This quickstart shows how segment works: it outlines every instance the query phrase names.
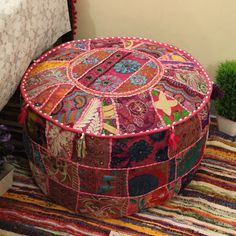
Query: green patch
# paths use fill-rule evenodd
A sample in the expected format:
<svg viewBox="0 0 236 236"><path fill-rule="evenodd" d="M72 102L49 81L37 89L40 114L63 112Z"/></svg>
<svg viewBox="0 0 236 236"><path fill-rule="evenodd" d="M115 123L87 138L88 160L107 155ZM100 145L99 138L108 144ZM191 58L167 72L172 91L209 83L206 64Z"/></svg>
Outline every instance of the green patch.
<svg viewBox="0 0 236 236"><path fill-rule="evenodd" d="M138 212L139 211L140 211L148 207L146 207L145 199L144 196L143 198L131 199L130 198L130 203L133 205L137 205Z"/></svg>
<svg viewBox="0 0 236 236"><path fill-rule="evenodd" d="M152 90L151 94L155 96L158 96L159 92L156 90Z"/></svg>
<svg viewBox="0 0 236 236"><path fill-rule="evenodd" d="M177 112L175 112L174 115L174 119L175 121L179 121L181 119L181 115Z"/></svg>
<svg viewBox="0 0 236 236"><path fill-rule="evenodd" d="M205 139L204 138L202 139L196 143L196 145L189 150L182 158L180 162L178 163L177 174L178 178L180 176L182 176L189 171L195 166L199 159L201 155L201 150L203 143L203 142Z"/></svg>
<svg viewBox="0 0 236 236"><path fill-rule="evenodd" d="M111 132L106 131L108 130L103 129L102 132L102 134L106 135L110 133Z"/></svg>
<svg viewBox="0 0 236 236"><path fill-rule="evenodd" d="M189 115L189 112L184 109L181 111L183 116L186 117Z"/></svg>
<svg viewBox="0 0 236 236"><path fill-rule="evenodd" d="M171 119L166 115L165 115L162 117L166 125L171 125L172 123Z"/></svg>

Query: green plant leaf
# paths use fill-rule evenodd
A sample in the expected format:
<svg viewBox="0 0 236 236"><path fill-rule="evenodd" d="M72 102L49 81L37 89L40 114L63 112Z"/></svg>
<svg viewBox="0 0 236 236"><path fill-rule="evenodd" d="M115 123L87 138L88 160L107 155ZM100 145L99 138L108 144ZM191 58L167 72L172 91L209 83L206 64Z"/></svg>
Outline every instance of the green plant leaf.
<svg viewBox="0 0 236 236"><path fill-rule="evenodd" d="M217 70L216 75L216 81L224 93L224 97L221 99L216 101L215 104L217 113L222 116L233 121L236 121L236 60L229 60L231 61L226 61L220 64Z"/></svg>

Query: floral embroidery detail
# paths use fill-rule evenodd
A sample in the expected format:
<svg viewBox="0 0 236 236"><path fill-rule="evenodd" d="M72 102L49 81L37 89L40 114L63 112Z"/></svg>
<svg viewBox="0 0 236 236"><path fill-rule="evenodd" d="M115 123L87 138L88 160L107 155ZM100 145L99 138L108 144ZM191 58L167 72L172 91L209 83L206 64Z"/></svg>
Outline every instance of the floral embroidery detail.
<svg viewBox="0 0 236 236"><path fill-rule="evenodd" d="M118 63L114 66L114 70L119 73L125 73L123 74L135 72L141 67L141 64L138 62L134 60L122 60L122 61Z"/></svg>
<svg viewBox="0 0 236 236"><path fill-rule="evenodd" d="M151 152L153 148L153 147L148 145L148 143L144 140L140 140L142 141L135 142L131 147L128 152L129 156L130 154L130 159L135 160L136 162L144 160Z"/></svg>
<svg viewBox="0 0 236 236"><path fill-rule="evenodd" d="M100 61L96 58L94 57L90 57L86 58L83 62L85 64L96 64Z"/></svg>
<svg viewBox="0 0 236 236"><path fill-rule="evenodd" d="M148 79L144 76L137 74L135 75L133 75L130 79L131 83L135 85L142 85L146 84L147 80Z"/></svg>
<svg viewBox="0 0 236 236"><path fill-rule="evenodd" d="M88 42L81 41L83 42L75 42L71 44L72 46L73 47L85 50L88 50Z"/></svg>
<svg viewBox="0 0 236 236"><path fill-rule="evenodd" d="M54 174L60 173L62 175L66 178L67 174L67 171L68 167L66 162L62 160L54 159L56 158L51 158L51 163L50 161L51 168L50 168Z"/></svg>
<svg viewBox="0 0 236 236"><path fill-rule="evenodd" d="M129 101L127 105L126 105L130 113L135 116L141 116L145 114L148 110L147 106L142 102L140 101L131 100L130 103Z"/></svg>
<svg viewBox="0 0 236 236"><path fill-rule="evenodd" d="M199 82L197 86L198 91L200 91L205 94L207 93L207 90L208 88L206 84L202 83Z"/></svg>
<svg viewBox="0 0 236 236"><path fill-rule="evenodd" d="M97 48L123 48L124 46L123 41L120 39L97 39L95 40L91 40L90 45L90 49Z"/></svg>
<svg viewBox="0 0 236 236"><path fill-rule="evenodd" d="M78 181L79 183L78 174L78 167L74 164L66 160L57 158L51 156L47 153L45 152L43 159L47 173L50 179L55 181L59 183L77 190L78 188Z"/></svg>
<svg viewBox="0 0 236 236"><path fill-rule="evenodd" d="M52 172L56 174L58 172L59 172L63 175L66 175L67 173L67 163L65 161L54 159L56 158L51 158L50 163L50 170L52 170Z"/></svg>
<svg viewBox="0 0 236 236"><path fill-rule="evenodd" d="M64 131L64 130L52 124L48 123L47 126L47 137L48 147L50 151L53 156L58 156L66 158L69 156L71 156L73 141L73 139L75 135L74 133L68 131Z"/></svg>
<svg viewBox="0 0 236 236"><path fill-rule="evenodd" d="M90 195L82 193L81 193L78 199L78 211L81 213L91 217L97 218L101 218L101 217L105 218L116 217L120 217L124 215L126 211L128 203L128 199L126 198L119 198L100 196L94 195L90 194Z"/></svg>
<svg viewBox="0 0 236 236"><path fill-rule="evenodd" d="M87 103L86 97L84 96L78 96L80 95L77 96L74 98L75 106L77 109L81 109L81 108L85 107L85 106Z"/></svg>
<svg viewBox="0 0 236 236"><path fill-rule="evenodd" d="M151 68L156 69L157 67L156 63L155 63L152 61L151 61L146 64L146 65Z"/></svg>
<svg viewBox="0 0 236 236"><path fill-rule="evenodd" d="M146 60L150 60L149 59L145 54L138 52L140 53L135 53L137 52L133 53L134 57L138 59Z"/></svg>
<svg viewBox="0 0 236 236"><path fill-rule="evenodd" d="M181 94L176 94L173 96L179 103L183 104L185 101L185 97Z"/></svg>
<svg viewBox="0 0 236 236"><path fill-rule="evenodd" d="M167 49L151 43L144 43L139 46L134 48L134 49L139 51L144 52L153 56L157 58L159 58L161 56L166 54L167 53Z"/></svg>
<svg viewBox="0 0 236 236"><path fill-rule="evenodd" d="M100 77L94 82L94 83L91 87L96 90L98 91L105 92L111 92L116 88L122 83L122 79L116 76L110 75L104 75Z"/></svg>
<svg viewBox="0 0 236 236"><path fill-rule="evenodd" d="M159 162L168 160L168 147L166 147L163 149L158 150L155 156L155 161Z"/></svg>
<svg viewBox="0 0 236 236"><path fill-rule="evenodd" d="M176 80L177 80L184 83L189 87L194 89L201 93L206 94L208 89L208 88L207 84L206 84L203 76L198 72L194 70L193 71L183 67L184 68L178 68L183 70L177 72L175 76Z"/></svg>

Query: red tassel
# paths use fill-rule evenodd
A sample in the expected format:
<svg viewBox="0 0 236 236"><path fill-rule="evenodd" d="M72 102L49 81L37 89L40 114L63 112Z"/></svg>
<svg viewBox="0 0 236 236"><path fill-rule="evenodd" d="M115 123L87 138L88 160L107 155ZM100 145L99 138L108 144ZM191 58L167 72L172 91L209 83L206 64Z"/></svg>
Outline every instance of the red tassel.
<svg viewBox="0 0 236 236"><path fill-rule="evenodd" d="M22 107L20 113L18 117L18 123L22 125L23 125L28 115L28 109L27 111L26 107Z"/></svg>
<svg viewBox="0 0 236 236"><path fill-rule="evenodd" d="M168 139L168 145L171 149L175 150L177 149L177 145L180 139L175 133L175 131L176 130L172 129Z"/></svg>

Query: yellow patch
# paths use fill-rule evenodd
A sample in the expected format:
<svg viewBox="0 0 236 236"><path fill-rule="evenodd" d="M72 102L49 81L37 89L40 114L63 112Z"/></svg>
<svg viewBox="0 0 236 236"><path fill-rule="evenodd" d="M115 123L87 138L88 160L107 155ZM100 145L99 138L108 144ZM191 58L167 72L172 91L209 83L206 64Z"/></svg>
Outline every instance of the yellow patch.
<svg viewBox="0 0 236 236"><path fill-rule="evenodd" d="M178 104L177 100L167 100L167 98L163 92L160 92L159 99L159 100L154 103L156 108L159 109L160 109L166 114L169 116L171 115L171 108L176 106Z"/></svg>
<svg viewBox="0 0 236 236"><path fill-rule="evenodd" d="M46 62L42 62L39 64L34 68L33 69L30 73L30 76L33 76L37 74L46 70L55 68L64 66L68 65L68 62L64 61L44 61Z"/></svg>
<svg viewBox="0 0 236 236"><path fill-rule="evenodd" d="M114 119L115 117L115 113L113 105L106 105L108 106L103 106L102 108L103 114L103 118L106 119Z"/></svg>
<svg viewBox="0 0 236 236"><path fill-rule="evenodd" d="M113 134L117 134L117 129L114 127L106 123L104 123L103 126L103 128Z"/></svg>

